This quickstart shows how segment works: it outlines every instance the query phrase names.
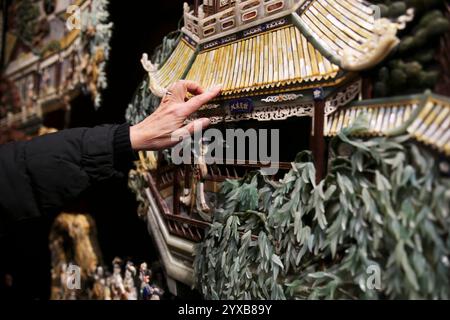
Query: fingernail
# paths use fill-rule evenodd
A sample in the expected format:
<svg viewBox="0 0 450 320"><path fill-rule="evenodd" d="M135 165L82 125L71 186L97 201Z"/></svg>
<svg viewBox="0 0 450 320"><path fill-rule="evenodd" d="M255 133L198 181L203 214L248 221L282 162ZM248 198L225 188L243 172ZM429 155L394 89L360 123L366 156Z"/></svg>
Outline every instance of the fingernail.
<svg viewBox="0 0 450 320"><path fill-rule="evenodd" d="M211 121L209 118L203 118L201 119L203 126L209 126L209 125Z"/></svg>

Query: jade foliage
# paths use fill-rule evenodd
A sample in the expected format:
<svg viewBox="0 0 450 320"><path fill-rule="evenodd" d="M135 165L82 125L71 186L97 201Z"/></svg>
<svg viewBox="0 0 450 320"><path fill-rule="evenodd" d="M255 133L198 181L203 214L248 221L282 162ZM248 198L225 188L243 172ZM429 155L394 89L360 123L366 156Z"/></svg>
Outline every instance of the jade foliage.
<svg viewBox="0 0 450 320"><path fill-rule="evenodd" d="M271 181L257 172L239 180L226 181L221 191L223 204L216 214L203 242L197 245L195 263L196 284L206 299L400 299L407 298L450 299L449 231L450 227L450 180L440 172L436 157L410 140L408 136L386 137L366 139L350 138L361 126L343 132L330 142L333 153L327 178L316 185L314 166L309 152L300 153L292 164L292 168L281 181Z"/></svg>
<svg viewBox="0 0 450 320"><path fill-rule="evenodd" d="M35 36L38 23L39 14L39 8L34 1L30 0L24 0L20 1L14 1L13 3L15 11L15 17L14 22L15 28L17 32L17 36L23 41L28 44L31 44Z"/></svg>
<svg viewBox="0 0 450 320"><path fill-rule="evenodd" d="M398 48L390 58L372 72L371 77L375 78L374 87L374 95L379 97L422 92L427 89L433 90L437 84L443 68L439 65L438 49L442 38L450 29L450 22L444 13L448 11L448 0L409 0L403 1L377 0L372 2L380 7L382 16L387 18L394 19L406 13L407 9L414 8L415 19L398 35L401 41Z"/></svg>

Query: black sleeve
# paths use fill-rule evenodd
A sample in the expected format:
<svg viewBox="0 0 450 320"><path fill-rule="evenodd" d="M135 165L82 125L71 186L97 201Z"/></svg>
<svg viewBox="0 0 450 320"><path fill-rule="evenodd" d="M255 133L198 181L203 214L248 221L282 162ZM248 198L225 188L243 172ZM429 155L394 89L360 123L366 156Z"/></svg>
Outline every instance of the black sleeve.
<svg viewBox="0 0 450 320"><path fill-rule="evenodd" d="M74 200L86 189L96 183L124 175L131 166L134 159L134 154L131 147L128 124L119 126L111 125L102 126L89 129L84 128L67 130L21 143L12 143L0 147L0 235L5 234L12 225L22 221L39 218L47 213L60 211L64 205Z"/></svg>

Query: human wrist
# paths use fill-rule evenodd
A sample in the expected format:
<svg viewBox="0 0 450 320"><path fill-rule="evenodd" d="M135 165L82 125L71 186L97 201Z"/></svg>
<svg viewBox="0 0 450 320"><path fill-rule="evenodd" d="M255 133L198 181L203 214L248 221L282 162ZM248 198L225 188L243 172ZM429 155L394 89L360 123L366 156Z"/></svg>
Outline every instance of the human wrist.
<svg viewBox="0 0 450 320"><path fill-rule="evenodd" d="M139 124L130 127L130 138L131 146L134 151L139 151L143 150L143 142L142 131L140 128Z"/></svg>
<svg viewBox="0 0 450 320"><path fill-rule="evenodd" d="M136 152L141 151L151 151L153 146L152 142L155 136L154 130L144 126L143 123L141 123L130 127L130 140L132 149Z"/></svg>

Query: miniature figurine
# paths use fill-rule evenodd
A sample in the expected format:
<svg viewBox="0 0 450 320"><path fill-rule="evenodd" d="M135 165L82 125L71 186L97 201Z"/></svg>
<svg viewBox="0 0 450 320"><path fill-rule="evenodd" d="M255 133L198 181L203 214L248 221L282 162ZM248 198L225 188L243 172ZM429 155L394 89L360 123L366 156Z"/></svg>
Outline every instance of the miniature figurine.
<svg viewBox="0 0 450 320"><path fill-rule="evenodd" d="M42 75L42 82L41 80L42 85L41 90L44 94L48 94L50 91L51 90L50 85L50 76L48 68L46 69L45 69Z"/></svg>
<svg viewBox="0 0 450 320"><path fill-rule="evenodd" d="M126 294L127 300L138 300L138 296L137 291L135 284L134 277L136 274L136 269L133 264L133 263L129 261L126 266L124 281L124 289Z"/></svg>
<svg viewBox="0 0 450 320"><path fill-rule="evenodd" d="M153 285L150 285L150 275L148 274L144 276L144 282L142 288L142 299L145 300L160 300L162 295L163 295L163 291L157 287Z"/></svg>
<svg viewBox="0 0 450 320"><path fill-rule="evenodd" d="M104 276L104 271L103 267L99 266L98 268L97 266L96 272L94 276L94 283L92 291L92 299L97 300L105 300L105 292L106 282Z"/></svg>
<svg viewBox="0 0 450 320"><path fill-rule="evenodd" d="M33 108L35 106L36 100L35 87L33 82L31 80L30 83L28 85L26 103L26 108L29 113Z"/></svg>
<svg viewBox="0 0 450 320"><path fill-rule="evenodd" d="M111 284L112 300L124 300L125 291L122 274L120 273L122 272L121 268L122 260L119 258L115 258L113 261L113 274L111 277Z"/></svg>
<svg viewBox="0 0 450 320"><path fill-rule="evenodd" d="M148 267L147 262L146 264L145 262L140 265L140 271L139 278L141 282L144 282L144 278L146 274L150 272L148 269Z"/></svg>
<svg viewBox="0 0 450 320"><path fill-rule="evenodd" d="M208 152L208 147L205 140L204 142L203 138L200 142L200 152L198 155L194 153L194 157L197 164L186 170L186 177L192 172L190 187L186 183L183 194L180 199L180 202L186 206L191 208L192 212L194 205L197 210L197 213L206 221L211 221L210 214L211 210L206 200L205 189L205 180L208 174L208 169L205 157ZM187 177L185 181L189 181Z"/></svg>
<svg viewBox="0 0 450 320"><path fill-rule="evenodd" d="M109 277L107 277L105 282L104 295L104 300L110 301L111 299L112 301L111 281L111 278Z"/></svg>

